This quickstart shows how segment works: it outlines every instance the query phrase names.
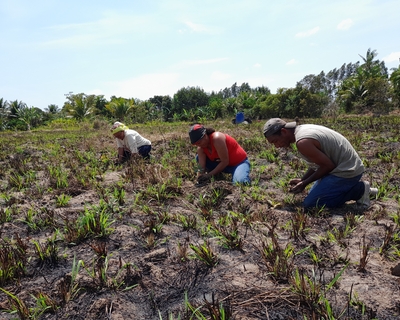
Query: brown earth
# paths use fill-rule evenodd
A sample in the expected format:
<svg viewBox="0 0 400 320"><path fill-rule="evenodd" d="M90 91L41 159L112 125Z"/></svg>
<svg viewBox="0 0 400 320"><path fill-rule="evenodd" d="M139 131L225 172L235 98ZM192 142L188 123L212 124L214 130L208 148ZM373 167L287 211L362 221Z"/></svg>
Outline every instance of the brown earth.
<svg viewBox="0 0 400 320"><path fill-rule="evenodd" d="M216 310L220 304L232 312L231 319L325 319L318 311L324 301L318 300L314 305L294 291L292 279L271 275L271 267L263 257L261 248L272 243L272 232L276 235L280 247L285 248L290 242L297 254L290 257L291 272L297 269L308 277L316 287L320 287L320 296L326 297L332 307L336 319L400 319L400 297L399 256L388 257L380 250L390 227L399 232L392 215L400 215L398 197L393 196L372 200L370 208L365 209L352 202L339 209L326 210L305 214L305 229L295 236L291 223L301 212L301 200L304 195L289 196L278 182L294 172L287 164L296 157L291 152L278 151L284 166L258 157L258 150L248 152L253 166L252 180L257 181L259 188L233 186L226 175L200 189L193 186L194 176L182 178L182 185L170 189L162 199L152 196L138 198L139 191L144 192L152 179L155 186L175 175L157 160L147 164L134 163L119 167L108 166L97 179L97 187L71 187L67 190L46 192L39 196L33 192L13 191L11 200L1 200L2 211L13 205L18 209L13 220L0 224L1 239L20 239L27 244L30 259L27 264L26 274L1 287L21 299L31 311L35 309L35 300L31 296L39 292L46 294L57 307L40 315L32 315L31 319L177 319L196 319L184 304L185 296L194 308L204 306L200 310L206 319L224 319L220 317L211 318L209 309ZM91 205L98 205L102 195L98 190L112 190L121 187L126 191L125 202L118 205L113 213L113 232L106 238L89 238L76 245L68 244L62 237L67 220L71 221ZM219 224L227 216L237 216L236 222L242 243L237 250L224 248L219 237L206 227ZM56 263L40 264L31 240L43 243L56 233L59 259ZM44 227L34 231L23 221L29 208L40 209L53 219L53 228ZM219 260L212 268L193 256L190 245L208 243ZM159 158L172 149L169 139L186 139L185 134L169 137L148 133L153 142L155 160ZM74 283L77 289L67 302L61 288L70 282L74 258L84 262ZM344 230L348 216L358 218L353 231L342 238L328 241L327 231ZM368 168L365 176L371 178L373 185L378 186L388 169L382 165L375 168ZM0 294L1 319L16 319L18 315L7 313L12 304L5 293ZM105 260L95 253L103 243L106 247L107 265L105 281L94 270ZM112 154L113 142L104 134L96 136L90 142ZM376 141L370 141L363 145L362 156L373 161L379 146ZM43 152L25 143L22 148L44 167ZM73 196L66 207L55 207L55 197L62 193L67 193ZM365 270L359 270L364 238L369 247ZM394 168L391 186L399 186L399 161L389 165ZM195 228L185 228L179 216L193 217L197 223ZM189 148L179 161L190 163L194 150ZM308 253L311 248L321 258L318 263L313 262ZM48 175L42 172L40 183L46 187L50 184ZM328 283L343 270L337 282L330 288ZM2 192L6 192L7 175L3 175ZM161 230L155 230L154 220L162 221ZM399 146L394 143L385 147L396 150ZM232 128L232 136L239 135L236 128ZM2 162L12 161L14 154Z"/></svg>

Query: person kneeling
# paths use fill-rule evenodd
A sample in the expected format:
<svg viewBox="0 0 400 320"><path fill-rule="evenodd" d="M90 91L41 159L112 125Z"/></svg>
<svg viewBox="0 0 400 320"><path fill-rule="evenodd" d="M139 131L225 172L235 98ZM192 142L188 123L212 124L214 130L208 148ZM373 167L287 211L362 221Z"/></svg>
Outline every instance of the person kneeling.
<svg viewBox="0 0 400 320"><path fill-rule="evenodd" d="M120 122L115 122L112 127L111 131L113 135L116 139L118 150L118 158L115 164L121 164L125 162L130 159L132 155L138 155L147 160L150 159L151 143L149 140L141 136L137 131L129 129L127 126Z"/></svg>
<svg viewBox="0 0 400 320"><path fill-rule="evenodd" d="M247 154L244 149L240 146L236 140L227 134L215 131L213 128L207 128L200 124L195 124L190 127L189 134L191 144L197 147L197 154L196 158L199 164L198 179L198 183L203 183L211 178L222 172L232 174L232 183L250 184L250 163L247 157Z"/></svg>

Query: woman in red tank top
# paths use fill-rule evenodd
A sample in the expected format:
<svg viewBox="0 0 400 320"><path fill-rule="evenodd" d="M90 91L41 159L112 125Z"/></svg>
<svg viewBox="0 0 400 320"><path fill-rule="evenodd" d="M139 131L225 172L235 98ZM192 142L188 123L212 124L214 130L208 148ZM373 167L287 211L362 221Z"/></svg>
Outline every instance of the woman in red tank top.
<svg viewBox="0 0 400 320"><path fill-rule="evenodd" d="M189 135L192 145L197 146L197 160L199 164L198 181L205 181L221 172L232 174L232 182L248 184L250 183L250 163L247 157L247 154L234 138L226 134L216 131L212 128L206 128L200 124L196 124L190 127Z"/></svg>

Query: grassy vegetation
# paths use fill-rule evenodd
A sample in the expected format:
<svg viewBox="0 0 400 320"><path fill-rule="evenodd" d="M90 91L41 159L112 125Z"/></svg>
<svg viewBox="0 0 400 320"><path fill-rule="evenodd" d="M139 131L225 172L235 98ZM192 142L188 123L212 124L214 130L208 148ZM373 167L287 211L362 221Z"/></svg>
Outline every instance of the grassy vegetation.
<svg viewBox="0 0 400 320"><path fill-rule="evenodd" d="M305 123L322 124L340 132L350 140L364 161L366 172L364 176L380 192L366 211L352 202L336 210L318 209L306 214L301 207L302 195L288 194L288 180L302 174L306 167L297 157L295 149L279 150L266 143L261 133L264 121L235 126L228 120L205 124L235 137L248 153L252 165L251 186L232 186L229 178L224 176L201 188L194 187L196 172L195 151L188 139L189 123L150 123L132 127L153 142L152 161L135 160L122 166L115 166L116 147L107 123L70 123L64 126L62 122L28 132L0 132L0 310L2 319L111 319L113 315L141 319L354 319L396 318L400 313L399 302L391 298L399 295L398 283L388 270L400 261L400 116L366 117L300 120ZM372 282L374 290L362 290Z"/></svg>

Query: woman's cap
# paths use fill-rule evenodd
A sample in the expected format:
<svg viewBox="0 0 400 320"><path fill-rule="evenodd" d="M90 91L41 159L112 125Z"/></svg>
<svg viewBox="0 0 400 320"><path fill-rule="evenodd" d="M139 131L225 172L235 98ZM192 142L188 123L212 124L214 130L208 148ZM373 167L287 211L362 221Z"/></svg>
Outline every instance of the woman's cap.
<svg viewBox="0 0 400 320"><path fill-rule="evenodd" d="M191 143L192 144L194 144L202 138L203 138L206 133L206 129L203 125L199 124L195 124L193 125L192 125L189 131L189 135Z"/></svg>
<svg viewBox="0 0 400 320"><path fill-rule="evenodd" d="M283 120L279 118L272 118L266 122L263 128L263 132L265 137L267 138L267 137L271 136L279 131L283 128L291 129L296 127L296 122L290 122L288 123Z"/></svg>
<svg viewBox="0 0 400 320"><path fill-rule="evenodd" d="M114 134L121 131L127 130L128 128L127 126L120 122L115 122L111 128L112 135L113 134Z"/></svg>

